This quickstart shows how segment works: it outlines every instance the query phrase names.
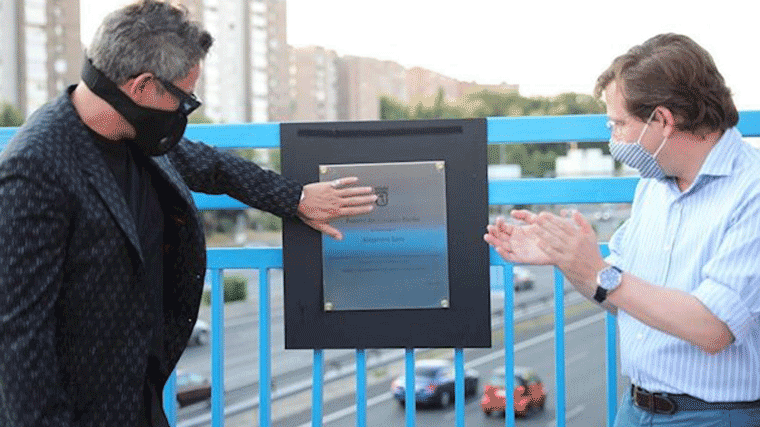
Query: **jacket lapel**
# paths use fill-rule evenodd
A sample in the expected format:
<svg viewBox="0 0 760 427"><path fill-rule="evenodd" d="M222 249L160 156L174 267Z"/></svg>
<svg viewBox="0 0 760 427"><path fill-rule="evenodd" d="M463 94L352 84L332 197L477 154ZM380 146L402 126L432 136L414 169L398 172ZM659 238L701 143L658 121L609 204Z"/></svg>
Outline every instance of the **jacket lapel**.
<svg viewBox="0 0 760 427"><path fill-rule="evenodd" d="M82 128L80 137L75 138L81 161L83 171L88 177L90 185L94 188L105 203L114 218L138 254L141 264L144 260L135 223L129 210L121 190L118 186L111 171L100 154L99 150L92 141L92 137L86 129Z"/></svg>
<svg viewBox="0 0 760 427"><path fill-rule="evenodd" d="M194 206L194 201L191 193L181 177L171 164L166 155L151 157L149 159L154 164L164 180L168 182L172 187L182 198L189 206Z"/></svg>

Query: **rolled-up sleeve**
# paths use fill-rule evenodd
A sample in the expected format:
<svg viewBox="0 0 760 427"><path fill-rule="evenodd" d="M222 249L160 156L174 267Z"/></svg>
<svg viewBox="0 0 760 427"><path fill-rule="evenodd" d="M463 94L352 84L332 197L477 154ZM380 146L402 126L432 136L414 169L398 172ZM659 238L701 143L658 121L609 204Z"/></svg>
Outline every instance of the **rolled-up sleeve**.
<svg viewBox="0 0 760 427"><path fill-rule="evenodd" d="M714 256L702 267L702 283L691 293L696 297L717 317L726 324L739 344L760 320L760 195L746 201L735 214Z"/></svg>

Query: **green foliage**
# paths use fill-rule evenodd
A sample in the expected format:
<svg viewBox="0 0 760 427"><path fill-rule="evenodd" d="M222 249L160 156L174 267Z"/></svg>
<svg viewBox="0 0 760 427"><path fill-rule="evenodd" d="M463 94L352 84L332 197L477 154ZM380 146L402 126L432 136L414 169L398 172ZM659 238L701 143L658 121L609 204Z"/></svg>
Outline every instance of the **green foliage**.
<svg viewBox="0 0 760 427"><path fill-rule="evenodd" d="M214 122L213 120L208 117L197 111L193 113L188 117L188 123L193 124L213 124Z"/></svg>
<svg viewBox="0 0 760 427"><path fill-rule="evenodd" d="M381 96L379 101L380 103L380 118L386 120L404 120L409 119L409 108L405 105L387 96Z"/></svg>
<svg viewBox="0 0 760 427"><path fill-rule="evenodd" d="M243 301L247 298L247 281L245 277L239 276L226 276L223 281L224 285L224 302ZM206 291L203 295L202 300L205 305L210 305L211 297L210 292Z"/></svg>
<svg viewBox="0 0 760 427"><path fill-rule="evenodd" d="M381 120L400 120L445 119L465 118L462 110L445 102L445 94L442 88L439 88L434 103L432 107L426 107L420 101L413 109L402 103L385 96L380 96L380 116Z"/></svg>
<svg viewBox="0 0 760 427"><path fill-rule="evenodd" d="M386 97L380 97L380 114L382 120L466 118L567 115L604 113L605 109L603 104L591 95L572 93L564 93L555 97L524 97L516 92L503 93L484 90L467 95L456 105L449 104L445 102L443 89L439 89L432 107L426 107L420 102L413 107ZM556 158L567 153L567 146L563 144L521 144L491 146L487 148L488 164L504 163L521 165L523 176L540 177L551 176L554 170ZM607 143L587 144L588 147L598 147L608 152Z"/></svg>
<svg viewBox="0 0 760 427"><path fill-rule="evenodd" d="M0 127L17 127L22 125L24 121L23 115L18 109L11 105L7 103L3 103L1 106L0 117Z"/></svg>

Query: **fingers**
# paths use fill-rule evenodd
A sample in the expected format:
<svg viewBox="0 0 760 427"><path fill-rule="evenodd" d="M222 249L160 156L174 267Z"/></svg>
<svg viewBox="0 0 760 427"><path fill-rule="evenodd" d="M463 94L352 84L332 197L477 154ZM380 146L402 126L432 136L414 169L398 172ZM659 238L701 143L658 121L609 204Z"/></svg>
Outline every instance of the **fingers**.
<svg viewBox="0 0 760 427"><path fill-rule="evenodd" d="M508 241L500 239L487 232L483 237L486 242L487 243L494 248L494 249L501 257L507 261L512 262L517 262L516 255L512 252Z"/></svg>
<svg viewBox="0 0 760 427"><path fill-rule="evenodd" d="M567 221L552 214L547 212L541 212L536 220L536 224L543 230L552 235L562 238L567 238L571 234L572 230L568 229L573 225L568 226Z"/></svg>
<svg viewBox="0 0 760 427"><path fill-rule="evenodd" d="M348 206L369 205L370 209L367 212L371 211L374 203L377 199L377 195L372 194L372 195L361 196L343 197L341 199L341 204L344 206Z"/></svg>
<svg viewBox="0 0 760 427"><path fill-rule="evenodd" d="M581 212L575 211L572 217L574 221L578 226L582 230L587 234L595 234L595 233L589 222L584 219L583 215L579 213Z"/></svg>
<svg viewBox="0 0 760 427"><path fill-rule="evenodd" d="M349 197L367 195L373 195L374 189L371 187L347 187L349 188L344 188L337 190L337 194L341 197Z"/></svg>
<svg viewBox="0 0 760 427"><path fill-rule="evenodd" d="M495 247L500 245L504 242L490 233L486 233L483 237L486 242L490 245Z"/></svg>
<svg viewBox="0 0 760 427"><path fill-rule="evenodd" d="M517 220L525 222L531 224L534 222L537 217L537 215L527 210L512 210L510 213L512 217Z"/></svg>
<svg viewBox="0 0 760 427"><path fill-rule="evenodd" d="M337 229L333 227L328 223L319 221L306 220L305 223L314 229L333 238L337 240L342 240L343 236L341 232Z"/></svg>
<svg viewBox="0 0 760 427"><path fill-rule="evenodd" d="M336 209L329 219L336 219L340 217L358 215L366 214L371 212L374 208L374 204L363 204L360 206L344 206Z"/></svg>
<svg viewBox="0 0 760 427"><path fill-rule="evenodd" d="M340 188L340 187L352 184L358 182L358 177L345 177L341 178L338 178L329 182L329 185L336 189Z"/></svg>
<svg viewBox="0 0 760 427"><path fill-rule="evenodd" d="M508 224L503 218L499 217L496 222L496 226L498 230L502 235L509 236L513 233L514 229L515 226L511 224Z"/></svg>

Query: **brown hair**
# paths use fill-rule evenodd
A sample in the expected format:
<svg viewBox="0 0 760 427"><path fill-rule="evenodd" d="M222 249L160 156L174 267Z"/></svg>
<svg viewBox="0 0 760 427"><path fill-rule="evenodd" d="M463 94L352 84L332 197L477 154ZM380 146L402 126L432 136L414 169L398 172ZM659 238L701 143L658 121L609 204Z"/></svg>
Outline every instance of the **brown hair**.
<svg viewBox="0 0 760 427"><path fill-rule="evenodd" d="M617 82L625 99L627 111L642 120L646 120L657 106L662 106L670 110L677 119L676 127L680 130L688 131L694 133L706 131L723 131L738 124L738 113L731 96L730 91L708 52L687 36L670 33L657 35L637 46L632 47L628 52L614 59L611 65L598 77L594 93L596 97L601 97L602 93L613 80Z"/></svg>

